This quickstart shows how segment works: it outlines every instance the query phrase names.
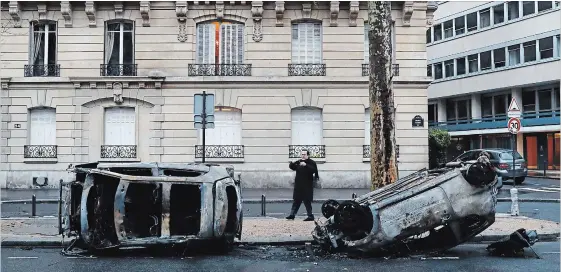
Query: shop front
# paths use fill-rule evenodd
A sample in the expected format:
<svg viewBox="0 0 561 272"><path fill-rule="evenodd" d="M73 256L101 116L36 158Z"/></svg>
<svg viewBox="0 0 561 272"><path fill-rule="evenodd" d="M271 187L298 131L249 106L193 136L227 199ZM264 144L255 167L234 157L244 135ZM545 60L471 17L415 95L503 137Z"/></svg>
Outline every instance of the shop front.
<svg viewBox="0 0 561 272"><path fill-rule="evenodd" d="M535 170L559 170L560 166L560 132L541 132L539 133L528 133L523 135L524 141L524 156L527 161L528 169Z"/></svg>

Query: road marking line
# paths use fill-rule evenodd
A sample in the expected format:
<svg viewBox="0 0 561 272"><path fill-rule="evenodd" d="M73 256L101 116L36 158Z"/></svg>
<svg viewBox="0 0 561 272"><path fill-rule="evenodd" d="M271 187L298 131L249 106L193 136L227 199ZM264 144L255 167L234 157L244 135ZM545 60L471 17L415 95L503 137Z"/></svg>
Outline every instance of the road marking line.
<svg viewBox="0 0 561 272"><path fill-rule="evenodd" d="M540 254L560 254L561 252L543 252Z"/></svg>
<svg viewBox="0 0 561 272"><path fill-rule="evenodd" d="M27 257L21 256L23 257L8 257L8 259L36 259L39 257Z"/></svg>
<svg viewBox="0 0 561 272"><path fill-rule="evenodd" d="M553 187L541 187L541 189L553 190L560 191L561 191L561 188Z"/></svg>
<svg viewBox="0 0 561 272"><path fill-rule="evenodd" d="M541 189L525 188L519 188L519 190L531 191L538 192L554 193L558 193L558 191L543 190Z"/></svg>

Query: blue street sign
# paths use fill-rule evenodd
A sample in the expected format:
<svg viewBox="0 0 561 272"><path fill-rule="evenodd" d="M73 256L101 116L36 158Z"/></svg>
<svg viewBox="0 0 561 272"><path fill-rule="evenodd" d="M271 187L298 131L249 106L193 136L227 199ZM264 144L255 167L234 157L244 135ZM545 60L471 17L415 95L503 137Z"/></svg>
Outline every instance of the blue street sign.
<svg viewBox="0 0 561 272"><path fill-rule="evenodd" d="M205 112L206 116L205 121L205 128L214 128L214 94L203 94L194 94L194 128L203 128L203 96L207 95L204 100L206 105L204 105Z"/></svg>

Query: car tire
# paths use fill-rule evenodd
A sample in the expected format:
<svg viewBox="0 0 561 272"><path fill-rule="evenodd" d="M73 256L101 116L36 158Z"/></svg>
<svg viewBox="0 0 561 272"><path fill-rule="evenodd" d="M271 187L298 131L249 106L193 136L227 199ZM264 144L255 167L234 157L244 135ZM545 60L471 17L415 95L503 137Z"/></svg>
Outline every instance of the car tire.
<svg viewBox="0 0 561 272"><path fill-rule="evenodd" d="M516 177L514 182L517 184L520 184L524 182L525 181L525 177Z"/></svg>

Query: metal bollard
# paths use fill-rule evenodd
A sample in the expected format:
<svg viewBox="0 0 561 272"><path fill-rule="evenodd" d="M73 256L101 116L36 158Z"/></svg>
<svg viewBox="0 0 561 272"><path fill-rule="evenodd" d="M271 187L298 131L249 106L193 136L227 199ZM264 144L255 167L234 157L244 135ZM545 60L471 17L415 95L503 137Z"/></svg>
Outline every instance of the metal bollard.
<svg viewBox="0 0 561 272"><path fill-rule="evenodd" d="M510 189L511 199L511 216L518 216L519 214L518 194L518 190L516 188L512 188Z"/></svg>
<svg viewBox="0 0 561 272"><path fill-rule="evenodd" d="M35 217L36 215L36 197L34 193L32 196L32 216Z"/></svg>
<svg viewBox="0 0 561 272"><path fill-rule="evenodd" d="M60 179L59 184L59 194L58 213L58 223L59 235L63 233L62 228L62 193L63 179Z"/></svg>
<svg viewBox="0 0 561 272"><path fill-rule="evenodd" d="M261 214L262 216L266 216L266 199L265 195L262 195L261 198Z"/></svg>
<svg viewBox="0 0 561 272"><path fill-rule="evenodd" d="M352 193L352 198L350 199L355 199L357 197L356 193Z"/></svg>

